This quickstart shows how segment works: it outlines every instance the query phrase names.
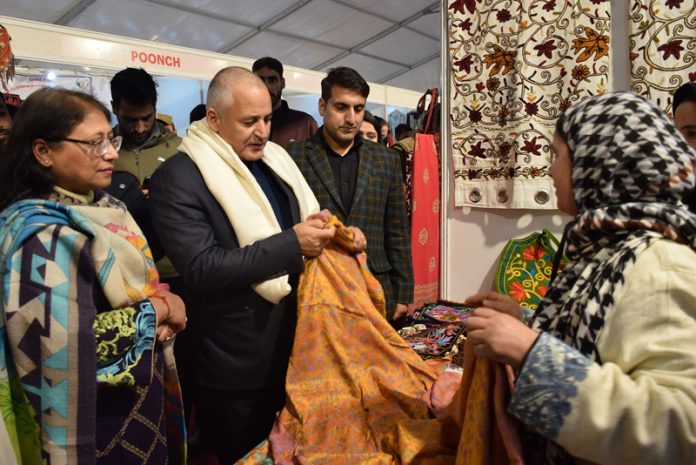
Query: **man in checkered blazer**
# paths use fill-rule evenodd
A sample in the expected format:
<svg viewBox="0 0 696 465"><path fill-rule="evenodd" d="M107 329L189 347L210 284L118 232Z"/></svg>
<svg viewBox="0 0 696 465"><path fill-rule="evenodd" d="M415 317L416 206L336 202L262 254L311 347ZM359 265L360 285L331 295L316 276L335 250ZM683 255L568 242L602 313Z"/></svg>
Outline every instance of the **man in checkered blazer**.
<svg viewBox="0 0 696 465"><path fill-rule="evenodd" d="M396 319L405 313L407 304L412 303L414 286L408 221L406 213L401 167L398 155L382 145L364 139L359 135L370 85L354 70L345 66L331 70L322 81L322 93L319 103L319 111L323 118L323 125L310 139L290 145L287 150L299 167L318 200L322 209L328 209L345 224L359 228L366 237L369 268L382 285L386 298L388 319Z"/></svg>

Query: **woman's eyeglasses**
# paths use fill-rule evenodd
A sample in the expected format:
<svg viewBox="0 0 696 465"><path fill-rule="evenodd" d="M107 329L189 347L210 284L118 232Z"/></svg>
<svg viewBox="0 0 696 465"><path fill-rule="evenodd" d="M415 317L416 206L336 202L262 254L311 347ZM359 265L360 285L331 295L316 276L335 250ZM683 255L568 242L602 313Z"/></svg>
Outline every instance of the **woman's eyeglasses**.
<svg viewBox="0 0 696 465"><path fill-rule="evenodd" d="M67 141L75 143L87 145L90 147L90 151L94 156L103 157L108 151L109 146L113 147L115 151L119 151L123 140L122 136L115 136L111 138L106 138L95 141L91 141L68 138L61 139L61 141Z"/></svg>

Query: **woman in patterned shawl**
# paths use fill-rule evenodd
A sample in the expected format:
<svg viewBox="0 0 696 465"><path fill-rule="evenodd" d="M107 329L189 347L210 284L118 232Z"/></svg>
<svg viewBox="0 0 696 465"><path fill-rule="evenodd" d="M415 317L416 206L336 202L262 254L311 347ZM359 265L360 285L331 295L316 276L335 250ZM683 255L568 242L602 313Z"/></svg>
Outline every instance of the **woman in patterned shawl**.
<svg viewBox="0 0 696 465"><path fill-rule="evenodd" d="M693 190L696 155L658 106L633 93L619 92L589 98L569 109L559 121L553 145L557 156L551 169L560 210L572 216L564 234L568 264L555 279L535 314L527 319L512 300L496 294L478 295L471 299L481 305L468 320L469 339L478 355L511 364L520 371L508 411L545 438L545 463L658 464L696 464L696 216L687 209L683 201ZM518 319L529 320L529 328Z"/></svg>
<svg viewBox="0 0 696 465"><path fill-rule="evenodd" d="M170 364L172 335L185 327L184 303L178 297L162 289L146 240L123 205L99 190L109 186L121 138L113 137L107 108L89 95L61 89L42 89L31 95L20 109L0 163L0 277L0 461L3 465L26 464L153 464L176 463L185 459L183 424L168 423L169 419L180 421L177 377Z"/></svg>

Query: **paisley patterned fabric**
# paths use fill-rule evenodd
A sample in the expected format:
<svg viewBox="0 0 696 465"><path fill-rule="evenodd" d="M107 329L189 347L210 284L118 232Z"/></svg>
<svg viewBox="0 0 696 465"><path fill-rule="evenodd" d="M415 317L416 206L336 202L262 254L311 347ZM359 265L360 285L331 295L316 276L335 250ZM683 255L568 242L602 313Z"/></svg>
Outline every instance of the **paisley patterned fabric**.
<svg viewBox="0 0 696 465"><path fill-rule="evenodd" d="M287 402L271 437L270 446L264 458L266 445L262 444L240 462L246 465L267 463L270 457L276 465L296 463L311 464L364 464L387 465L405 464L442 465L454 463L454 451L441 445L439 421L431 418L424 395L435 380L436 373L419 358L389 325L375 305L382 305L383 299L376 281L363 267L364 257L353 255L338 244L350 245L348 231L338 223L337 236L318 257L307 260L299 287L297 331L286 382Z"/></svg>
<svg viewBox="0 0 696 465"><path fill-rule="evenodd" d="M511 368L476 356L470 344L466 343L464 349L464 367L461 384L448 411L447 416L443 418L443 437L446 444L456 448L456 465L521 465L525 463L516 420L506 412L514 379Z"/></svg>

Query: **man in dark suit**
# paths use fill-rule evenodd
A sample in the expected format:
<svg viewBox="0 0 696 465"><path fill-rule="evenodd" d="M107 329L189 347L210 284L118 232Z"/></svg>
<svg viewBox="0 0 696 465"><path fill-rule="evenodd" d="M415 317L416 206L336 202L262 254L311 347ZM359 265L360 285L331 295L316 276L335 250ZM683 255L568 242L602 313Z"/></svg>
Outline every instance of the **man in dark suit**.
<svg viewBox="0 0 696 465"><path fill-rule="evenodd" d="M369 268L382 285L387 303L387 317L395 320L406 312L407 304L412 303L414 286L410 242L403 190L402 172L398 155L382 145L363 139L359 133L365 111L369 87L365 80L352 68L341 67L331 70L322 81L322 93L319 103L319 111L323 118L323 125L314 136L305 141L290 145L287 150L299 167L323 209L327 209L338 216L343 223L359 228L366 236Z"/></svg>
<svg viewBox="0 0 696 465"><path fill-rule="evenodd" d="M150 192L152 218L166 252L182 278L188 309L188 324L194 348L198 419L211 442L221 464L232 464L269 435L277 411L283 407L285 399L284 381L293 341L296 316L296 285L303 266L303 256L317 256L333 234L334 228L324 228L328 215L319 212L318 204L295 164L280 146L267 141L272 110L269 94L262 81L244 68L232 67L221 70L212 80L208 94L206 119L191 124L178 153L165 162L152 177Z"/></svg>

